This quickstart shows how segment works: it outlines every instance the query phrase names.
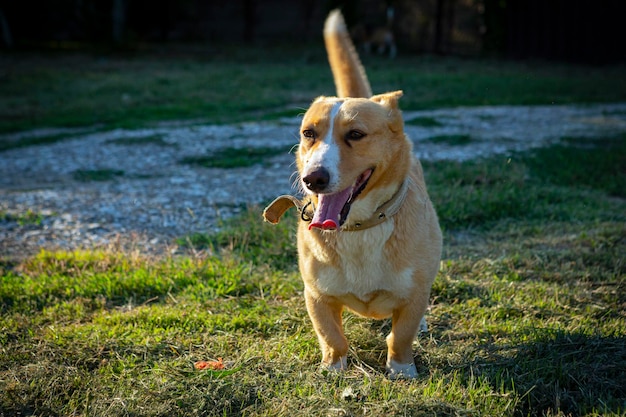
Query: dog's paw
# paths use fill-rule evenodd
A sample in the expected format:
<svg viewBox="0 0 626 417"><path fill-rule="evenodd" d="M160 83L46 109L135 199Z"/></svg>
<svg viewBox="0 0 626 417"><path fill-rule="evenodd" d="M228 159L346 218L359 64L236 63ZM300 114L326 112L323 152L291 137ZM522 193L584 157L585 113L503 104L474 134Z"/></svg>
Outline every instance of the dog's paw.
<svg viewBox="0 0 626 417"><path fill-rule="evenodd" d="M324 372L339 372L343 371L347 369L347 356L342 356L337 362L329 364L327 363L322 363L320 367L321 371Z"/></svg>
<svg viewBox="0 0 626 417"><path fill-rule="evenodd" d="M418 375L416 367L413 362L406 364L399 363L391 359L387 364L386 368L387 372L387 377L392 380L405 379L415 379Z"/></svg>

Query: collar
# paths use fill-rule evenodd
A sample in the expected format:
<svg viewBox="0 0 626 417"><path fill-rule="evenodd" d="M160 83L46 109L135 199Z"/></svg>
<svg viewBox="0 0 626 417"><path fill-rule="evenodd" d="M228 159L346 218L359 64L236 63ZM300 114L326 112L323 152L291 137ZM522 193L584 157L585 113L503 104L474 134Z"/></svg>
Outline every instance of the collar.
<svg viewBox="0 0 626 417"><path fill-rule="evenodd" d="M386 202L376 209L372 215L368 219L349 225L344 224L341 228L342 231L355 231L364 230L379 225L396 214L400 209L406 198L408 192L410 180L407 178L393 196ZM277 224L284 213L292 207L296 208L300 214L301 219L305 221L310 222L313 216L314 207L312 201L307 197L302 200L290 195L282 195L277 198L265 208L263 215L264 219L273 224Z"/></svg>

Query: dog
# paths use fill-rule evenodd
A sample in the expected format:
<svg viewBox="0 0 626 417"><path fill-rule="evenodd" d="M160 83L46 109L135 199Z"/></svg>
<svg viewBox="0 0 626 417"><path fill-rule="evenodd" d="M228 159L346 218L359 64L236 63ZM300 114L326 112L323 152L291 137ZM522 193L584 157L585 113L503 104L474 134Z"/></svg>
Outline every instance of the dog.
<svg viewBox="0 0 626 417"><path fill-rule="evenodd" d="M428 306L431 287L439 268L442 246L442 237L436 212L428 196L421 164L413 155L411 142L404 133L402 115L398 105L402 92L398 91L372 96L370 85L340 12L336 10L329 13L324 28L324 38L330 64L337 90L338 97L317 97L304 115L300 130L300 142L295 156L300 185L305 195L303 201L291 195L277 197L264 211L265 220L275 224L289 208L296 206L300 214L297 235L299 267L303 281L306 306L322 350L322 368L330 370L343 370L347 368L348 342L343 332L342 313L346 308L359 315L375 319L392 318L392 328L386 340L388 348L386 369L389 379L406 379L418 377L411 347Z"/></svg>
<svg viewBox="0 0 626 417"><path fill-rule="evenodd" d="M393 31L393 21L395 12L393 7L387 7L387 21L385 26L374 26L370 24L366 24L362 23L355 25L351 31L351 36L355 43L361 46L362 50L367 54L371 54L373 47L378 55L388 54L389 58L394 59L397 54L397 48Z"/></svg>

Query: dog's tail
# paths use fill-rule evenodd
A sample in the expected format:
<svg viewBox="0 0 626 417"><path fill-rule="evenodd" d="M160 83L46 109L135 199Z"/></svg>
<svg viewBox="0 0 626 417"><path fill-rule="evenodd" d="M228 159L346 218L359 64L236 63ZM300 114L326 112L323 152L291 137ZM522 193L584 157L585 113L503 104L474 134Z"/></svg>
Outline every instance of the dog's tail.
<svg viewBox="0 0 626 417"><path fill-rule="evenodd" d="M337 9L330 12L326 20L323 33L329 61L337 92L338 97L363 97L368 98L372 96L371 88L366 74L349 34L344 20L340 11Z"/></svg>

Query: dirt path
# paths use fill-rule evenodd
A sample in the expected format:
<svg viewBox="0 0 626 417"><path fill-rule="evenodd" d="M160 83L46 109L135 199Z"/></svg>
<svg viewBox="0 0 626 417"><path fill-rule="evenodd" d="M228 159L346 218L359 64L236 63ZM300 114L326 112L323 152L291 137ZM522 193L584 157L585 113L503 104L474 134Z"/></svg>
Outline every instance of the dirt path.
<svg viewBox="0 0 626 417"><path fill-rule="evenodd" d="M94 132L68 129L31 131L0 137L4 140L18 140L35 136L68 138L50 144L18 148L0 153L0 215L0 256L17 257L36 251L41 247L60 248L89 247L116 243L135 245L146 251L174 250L173 238L196 232L205 232L216 228L218 219L238 213L247 204L262 203L280 194L292 192L293 156L289 152L297 142L299 119L284 119L277 122L256 122L222 126L173 124L147 129ZM600 137L626 131L626 103L577 106L508 106L444 109L405 113L406 129L419 158L462 160L549 145L569 136ZM240 168L208 168L182 162L185 158L209 155L220 150L246 147L272 149L262 163ZM30 211L36 215L25 216Z"/></svg>

